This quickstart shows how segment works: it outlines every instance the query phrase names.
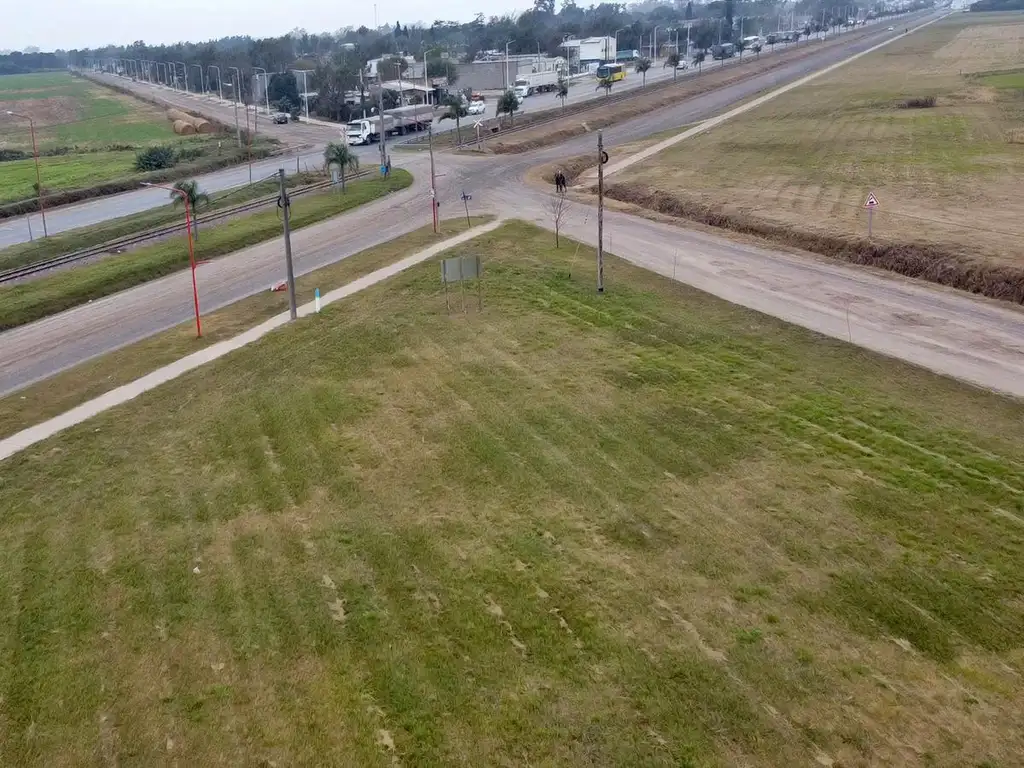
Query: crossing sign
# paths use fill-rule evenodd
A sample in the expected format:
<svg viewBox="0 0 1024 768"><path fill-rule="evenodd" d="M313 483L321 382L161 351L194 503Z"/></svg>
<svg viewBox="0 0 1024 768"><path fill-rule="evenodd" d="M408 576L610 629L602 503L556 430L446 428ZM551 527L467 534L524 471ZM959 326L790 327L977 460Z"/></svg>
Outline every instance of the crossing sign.
<svg viewBox="0 0 1024 768"><path fill-rule="evenodd" d="M879 202L873 193L870 192L864 205L865 208L870 210L875 208L879 206Z"/></svg>

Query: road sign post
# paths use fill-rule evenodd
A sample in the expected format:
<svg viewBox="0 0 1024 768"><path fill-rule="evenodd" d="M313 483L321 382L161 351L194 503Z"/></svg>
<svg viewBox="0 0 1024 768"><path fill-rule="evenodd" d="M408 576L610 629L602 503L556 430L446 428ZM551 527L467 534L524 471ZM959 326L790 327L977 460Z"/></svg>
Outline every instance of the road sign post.
<svg viewBox="0 0 1024 768"><path fill-rule="evenodd" d="M868 197L864 205L868 213L868 234L869 240L872 236L873 214L875 208L879 206L878 200L873 193L869 193Z"/></svg>
<svg viewBox="0 0 1024 768"><path fill-rule="evenodd" d="M603 213L604 179L603 165L608 162L609 157L603 146L603 132L599 130L597 138L598 161L598 207L597 224L598 228L597 249L597 292L602 294L604 290L603 271Z"/></svg>
<svg viewBox="0 0 1024 768"><path fill-rule="evenodd" d="M467 223L467 228L471 227L471 222L468 207L468 203L472 198L472 196L463 191L461 196L464 203Z"/></svg>

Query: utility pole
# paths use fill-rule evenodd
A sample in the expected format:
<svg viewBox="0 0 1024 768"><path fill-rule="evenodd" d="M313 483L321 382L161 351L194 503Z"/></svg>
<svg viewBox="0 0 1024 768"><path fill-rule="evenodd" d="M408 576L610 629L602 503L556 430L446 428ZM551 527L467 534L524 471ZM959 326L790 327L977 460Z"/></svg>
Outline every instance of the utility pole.
<svg viewBox="0 0 1024 768"><path fill-rule="evenodd" d="M297 318L297 311L295 285L290 238L290 202L287 191L285 169L279 169L280 192L279 205L282 210L287 285L289 296L290 316L293 321Z"/></svg>
<svg viewBox="0 0 1024 768"><path fill-rule="evenodd" d="M430 161L430 173L431 177L430 188L430 195L431 201L433 230L435 234L438 232L438 222L436 181L434 157L432 142L432 122L428 129L428 142Z"/></svg>
<svg viewBox="0 0 1024 768"><path fill-rule="evenodd" d="M600 295L604 290L603 277L603 208L604 186L604 175L603 168L605 156L603 145L603 131L599 130L597 138L598 158L598 210L597 219L598 225L597 264L597 290Z"/></svg>
<svg viewBox="0 0 1024 768"><path fill-rule="evenodd" d="M380 164L381 168L385 168L387 159L386 148L386 125L384 119L383 89L378 82L378 116L380 128Z"/></svg>

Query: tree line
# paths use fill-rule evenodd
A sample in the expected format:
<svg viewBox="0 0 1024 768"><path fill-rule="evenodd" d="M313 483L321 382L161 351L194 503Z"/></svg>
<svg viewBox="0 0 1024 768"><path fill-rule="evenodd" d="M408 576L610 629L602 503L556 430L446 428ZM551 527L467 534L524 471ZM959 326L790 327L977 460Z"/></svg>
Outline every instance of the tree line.
<svg viewBox="0 0 1024 768"><path fill-rule="evenodd" d="M247 102L262 96L262 87L251 75L258 67L284 76L268 78L272 102L286 99L289 106L297 108L298 93L288 72L305 69L307 86L318 94L309 104L310 111L332 119L345 120L366 105L350 105L345 93L366 93L365 62L387 56L382 73L385 80L403 76L409 65L399 54L412 55L419 62L426 60L428 77L446 76L451 86L457 78L455 62L467 62L490 50L515 54L564 55L563 42L567 37L617 36L619 49L647 50L657 27L659 47L684 35L689 24L691 45L701 49L745 35L785 28L790 17L807 17L831 25L839 22L839 11L853 15L870 10L882 15L888 7L882 3L849 3L841 6L834 0L801 0L785 3L774 0L717 0L696 6L692 1L638 6L605 2L585 7L566 0L556 9L556 0L534 0L534 7L520 14L488 17L480 14L466 23L439 19L428 25L397 22L375 29L346 27L334 32L311 33L298 28L283 36L257 39L238 35L205 42L150 46L140 39L129 45L67 51L64 57L71 66L90 67L112 58L184 63L176 69L179 86L224 92ZM932 4L926 0L917 0L917 7Z"/></svg>

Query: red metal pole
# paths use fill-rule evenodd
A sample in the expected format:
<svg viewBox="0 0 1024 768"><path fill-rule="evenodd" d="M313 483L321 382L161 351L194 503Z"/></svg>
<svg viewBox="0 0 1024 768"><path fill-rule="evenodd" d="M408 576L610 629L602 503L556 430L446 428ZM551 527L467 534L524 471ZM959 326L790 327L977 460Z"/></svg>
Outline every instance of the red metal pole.
<svg viewBox="0 0 1024 768"><path fill-rule="evenodd" d="M30 132L32 140L36 174L37 178L38 201L44 232L44 237L48 236L43 199L43 189L41 183L41 179L39 161L39 157L34 129L34 120L29 116L30 128Z"/></svg>
<svg viewBox="0 0 1024 768"><path fill-rule="evenodd" d="M194 256L191 215L188 197L184 192L177 190L181 194L184 201L185 209L187 232L188 245L192 278L195 314L197 331L197 339L202 337L199 305L196 278L196 262Z"/></svg>

